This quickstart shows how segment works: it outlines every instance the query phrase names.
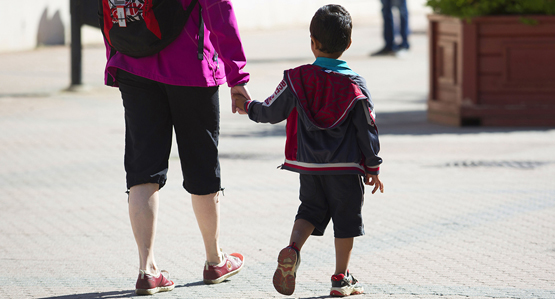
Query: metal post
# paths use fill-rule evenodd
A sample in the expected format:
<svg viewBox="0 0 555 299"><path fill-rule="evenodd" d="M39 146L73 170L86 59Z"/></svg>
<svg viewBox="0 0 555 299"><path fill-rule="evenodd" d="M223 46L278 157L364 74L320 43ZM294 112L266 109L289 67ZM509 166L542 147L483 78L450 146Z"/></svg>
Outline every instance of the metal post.
<svg viewBox="0 0 555 299"><path fill-rule="evenodd" d="M70 89L74 87L80 86L82 83L82 56L81 37L82 15L82 5L81 0L70 0L71 26L71 84Z"/></svg>

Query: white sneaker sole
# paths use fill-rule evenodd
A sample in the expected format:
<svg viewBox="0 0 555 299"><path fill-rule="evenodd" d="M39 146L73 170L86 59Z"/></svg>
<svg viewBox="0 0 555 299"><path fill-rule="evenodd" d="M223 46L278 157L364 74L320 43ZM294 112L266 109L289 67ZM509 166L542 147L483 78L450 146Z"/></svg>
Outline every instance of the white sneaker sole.
<svg viewBox="0 0 555 299"><path fill-rule="evenodd" d="M330 291L330 296L342 297L352 295L362 294L364 291L363 287L347 286L345 287L340 288L334 287L332 287Z"/></svg>
<svg viewBox="0 0 555 299"><path fill-rule="evenodd" d="M162 287L158 287L151 289L136 289L135 292L136 294L141 295L151 295L160 292L165 292L170 291L174 289L175 285L171 285L173 286Z"/></svg>

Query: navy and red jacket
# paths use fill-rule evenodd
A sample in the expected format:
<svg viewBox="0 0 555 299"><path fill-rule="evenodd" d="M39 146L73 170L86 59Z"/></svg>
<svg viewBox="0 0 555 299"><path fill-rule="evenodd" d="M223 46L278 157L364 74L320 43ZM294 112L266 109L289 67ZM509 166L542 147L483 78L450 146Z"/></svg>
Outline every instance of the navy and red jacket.
<svg viewBox="0 0 555 299"><path fill-rule="evenodd" d="M355 73L344 74L316 65L304 65L284 72L284 78L274 93L263 102L249 101L245 102L245 110L252 121L275 124L287 119L286 132L285 161L281 168L300 173L322 175L333 174L379 174L379 169L382 159L378 156L379 148L378 132L373 115L373 105L364 79Z"/></svg>

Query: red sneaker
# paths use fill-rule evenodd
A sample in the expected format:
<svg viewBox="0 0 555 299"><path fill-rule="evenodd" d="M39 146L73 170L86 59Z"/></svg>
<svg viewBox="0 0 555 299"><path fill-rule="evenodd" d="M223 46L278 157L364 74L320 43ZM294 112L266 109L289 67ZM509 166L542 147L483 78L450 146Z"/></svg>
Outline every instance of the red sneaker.
<svg viewBox="0 0 555 299"><path fill-rule="evenodd" d="M295 289L296 272L298 267L300 263L300 251L296 248L295 244L293 244L281 250L278 256L278 267L275 272L273 278L273 284L276 290L280 293L284 295L292 295Z"/></svg>
<svg viewBox="0 0 555 299"><path fill-rule="evenodd" d="M229 255L223 253L223 257L221 263L217 265L210 265L206 261L205 266L203 273L204 280L203 280L205 284L215 284L219 283L232 276L238 273L242 268L244 264L244 258L241 254L237 253L233 253Z"/></svg>
<svg viewBox="0 0 555 299"><path fill-rule="evenodd" d="M356 279L347 271L346 275L342 274L333 275L331 278L332 283L332 287L330 291L330 296L342 297L352 295L361 294L365 291L362 285L358 283L358 280Z"/></svg>
<svg viewBox="0 0 555 299"><path fill-rule="evenodd" d="M151 295L160 292L164 292L173 290L175 285L173 281L169 280L169 273L165 270L163 270L156 276L145 273L145 271L141 270L136 284L136 294Z"/></svg>

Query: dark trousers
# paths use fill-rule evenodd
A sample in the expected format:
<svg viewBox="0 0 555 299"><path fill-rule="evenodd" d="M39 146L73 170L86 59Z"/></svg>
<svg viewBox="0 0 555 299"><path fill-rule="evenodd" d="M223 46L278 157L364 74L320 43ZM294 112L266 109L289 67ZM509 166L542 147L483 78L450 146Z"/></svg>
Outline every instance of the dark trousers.
<svg viewBox="0 0 555 299"><path fill-rule="evenodd" d="M382 13L384 25L383 26L383 33L384 39L386 44L385 47L392 50L396 50L399 48L409 48L408 37L409 31L408 16L408 12L406 0L382 0ZM393 17L392 8L394 5L398 7L400 16L399 28L399 32L402 38L401 45L395 44L395 23Z"/></svg>
<svg viewBox="0 0 555 299"><path fill-rule="evenodd" d="M172 145L172 130L175 130L183 177L183 186L189 193L197 195L205 195L221 191L220 170L218 155L219 125L219 104L218 87L195 87L168 85L137 76L121 70L117 74L117 79L121 93L125 110L126 135L124 164L127 175L127 188L144 183L158 183L161 189L166 182L168 169L168 161Z"/></svg>

